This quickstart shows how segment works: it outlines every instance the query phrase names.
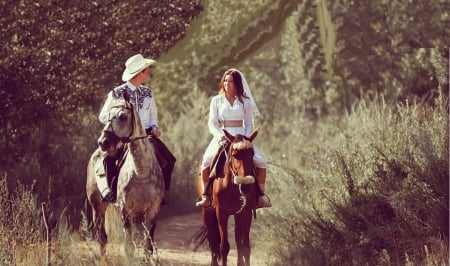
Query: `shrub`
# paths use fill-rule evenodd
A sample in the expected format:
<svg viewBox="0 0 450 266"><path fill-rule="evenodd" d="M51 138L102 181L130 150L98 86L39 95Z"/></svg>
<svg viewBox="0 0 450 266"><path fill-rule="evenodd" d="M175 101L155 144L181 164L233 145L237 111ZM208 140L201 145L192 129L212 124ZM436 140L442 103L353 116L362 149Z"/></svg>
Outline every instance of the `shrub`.
<svg viewBox="0 0 450 266"><path fill-rule="evenodd" d="M428 261L444 263L448 236L448 100L441 96L434 107L419 108L420 106L407 104L390 107L382 101L359 105L352 113L338 123L315 128L314 133L306 137L307 141L298 143L302 150L317 150L303 158L291 158L300 162L301 170L288 174L293 166L281 163L275 185L276 193L280 192L278 207L265 217L264 224L276 223L268 235L269 239L277 239L276 253L282 255L273 264L278 265L321 265L325 264L350 265L373 265L383 263L394 265L408 264L408 260L421 265ZM340 128L342 132L335 135L335 128ZM292 139L298 133L292 133L287 139ZM287 189L295 186L299 189L295 191Z"/></svg>

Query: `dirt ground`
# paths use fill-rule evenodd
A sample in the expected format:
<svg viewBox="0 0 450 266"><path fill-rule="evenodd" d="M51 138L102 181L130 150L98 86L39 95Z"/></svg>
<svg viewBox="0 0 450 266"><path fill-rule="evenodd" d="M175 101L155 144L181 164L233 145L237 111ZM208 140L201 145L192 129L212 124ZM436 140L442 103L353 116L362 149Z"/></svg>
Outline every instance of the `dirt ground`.
<svg viewBox="0 0 450 266"><path fill-rule="evenodd" d="M210 265L210 252L206 246L201 247L195 252L191 239L202 223L201 213L199 211L193 213L167 216L158 221L155 233L155 243L157 250L153 258L161 265L179 266L183 265L204 266ZM121 240L113 235L109 235L109 241L105 258L100 264L113 265L128 265L137 263L143 255L142 251L136 250L135 257L131 262L129 259L124 260L123 244ZM228 265L236 266L236 246L234 240L234 220L231 216L229 219L229 240L231 248L228 258ZM252 248L251 265L261 266L268 265L256 256L265 252L262 248L255 247L255 241L251 239ZM119 217L109 217L111 219L106 224L106 229L114 227L116 232L120 231L121 223ZM97 246L97 243L91 242L88 246ZM253 227L251 235L256 233ZM107 219L108 221L108 211L107 213Z"/></svg>
<svg viewBox="0 0 450 266"><path fill-rule="evenodd" d="M193 251L193 247L190 242L193 235L202 224L202 220L200 212L197 213L189 214L166 218L160 221L155 238L158 248L159 248L158 253L160 256L162 265L198 265L196 266L210 265L210 252L206 247L202 247L196 252ZM231 249L228 258L228 265L236 265L236 247L234 241L234 219L230 216L229 225L229 232ZM251 261L252 265L265 265L262 261L258 261L258 259L255 255L251 255Z"/></svg>

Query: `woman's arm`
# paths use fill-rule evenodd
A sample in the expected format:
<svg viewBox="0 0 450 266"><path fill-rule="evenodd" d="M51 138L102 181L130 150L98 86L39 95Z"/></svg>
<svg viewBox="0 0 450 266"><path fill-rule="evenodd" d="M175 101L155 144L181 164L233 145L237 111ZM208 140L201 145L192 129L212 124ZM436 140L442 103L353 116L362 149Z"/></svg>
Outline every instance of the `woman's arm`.
<svg viewBox="0 0 450 266"><path fill-rule="evenodd" d="M224 136L223 130L219 127L218 108L218 104L217 97L213 97L210 104L210 108L208 122L208 128L210 132L214 137L219 139L223 136Z"/></svg>
<svg viewBox="0 0 450 266"><path fill-rule="evenodd" d="M244 121L245 135L248 136L253 132L253 111L252 106L250 100L246 99L248 100L244 100Z"/></svg>

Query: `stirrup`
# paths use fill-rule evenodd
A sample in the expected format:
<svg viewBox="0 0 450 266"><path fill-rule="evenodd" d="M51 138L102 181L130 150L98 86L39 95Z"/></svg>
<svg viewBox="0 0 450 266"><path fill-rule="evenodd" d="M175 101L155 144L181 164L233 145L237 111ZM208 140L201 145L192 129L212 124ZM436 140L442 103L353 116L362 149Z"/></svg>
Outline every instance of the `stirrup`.
<svg viewBox="0 0 450 266"><path fill-rule="evenodd" d="M272 204L271 204L270 200L271 199L267 200L263 197L266 195L263 195L258 197L258 200L256 208L265 208L272 207Z"/></svg>

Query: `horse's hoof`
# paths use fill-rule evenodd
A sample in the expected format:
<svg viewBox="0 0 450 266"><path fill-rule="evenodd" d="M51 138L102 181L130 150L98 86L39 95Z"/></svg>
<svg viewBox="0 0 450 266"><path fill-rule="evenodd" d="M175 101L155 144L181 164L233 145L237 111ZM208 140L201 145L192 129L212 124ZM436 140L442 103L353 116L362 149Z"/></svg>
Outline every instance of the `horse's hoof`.
<svg viewBox="0 0 450 266"><path fill-rule="evenodd" d="M169 197L169 193L168 191L164 191L164 194L163 199L161 203L161 205L168 205L170 201Z"/></svg>

